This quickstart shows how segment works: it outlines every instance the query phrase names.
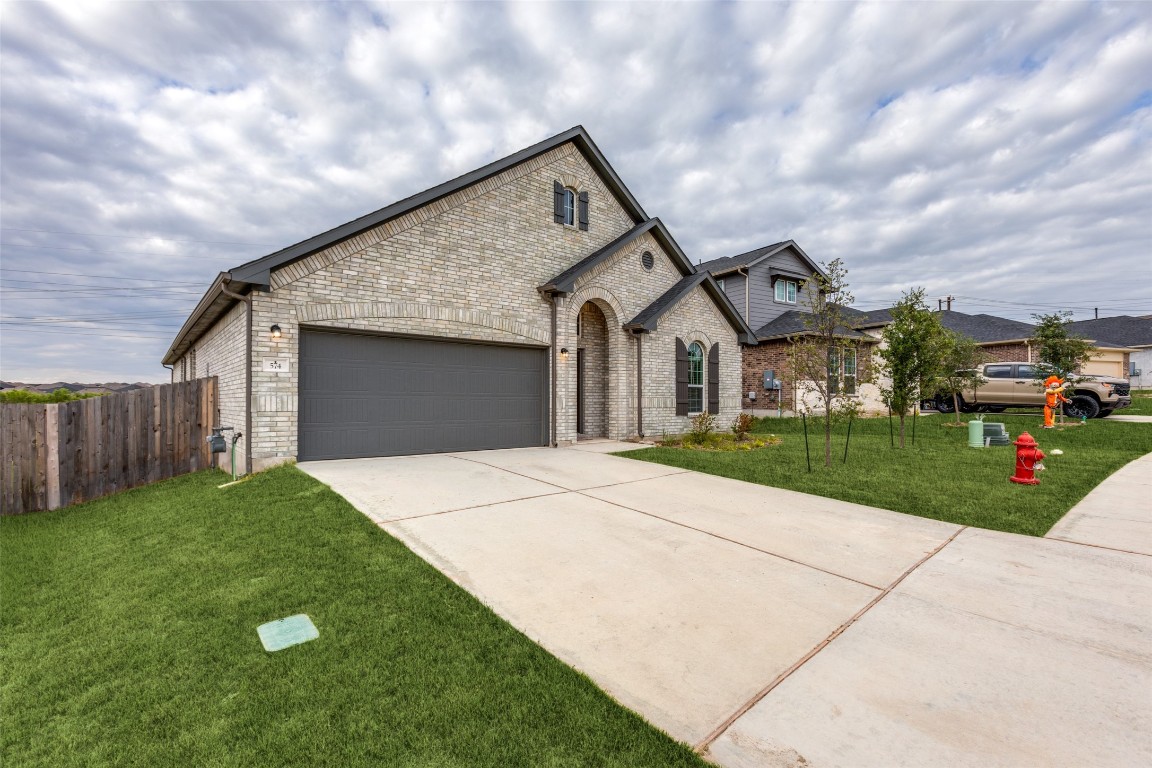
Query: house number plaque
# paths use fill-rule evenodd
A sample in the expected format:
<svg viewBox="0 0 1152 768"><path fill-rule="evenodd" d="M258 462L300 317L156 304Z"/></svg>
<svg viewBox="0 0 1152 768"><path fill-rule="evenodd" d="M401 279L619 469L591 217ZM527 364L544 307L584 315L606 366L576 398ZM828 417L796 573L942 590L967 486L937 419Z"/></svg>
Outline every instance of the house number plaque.
<svg viewBox="0 0 1152 768"><path fill-rule="evenodd" d="M263 361L263 371L268 372L280 373L281 372L288 372L290 368L289 360L285 358L277 358L275 359L267 359Z"/></svg>

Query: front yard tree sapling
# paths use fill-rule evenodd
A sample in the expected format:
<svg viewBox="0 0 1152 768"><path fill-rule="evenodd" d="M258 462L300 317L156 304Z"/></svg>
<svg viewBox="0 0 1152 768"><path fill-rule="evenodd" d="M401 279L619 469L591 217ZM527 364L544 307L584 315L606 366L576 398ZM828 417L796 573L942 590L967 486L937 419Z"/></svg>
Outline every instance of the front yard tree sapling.
<svg viewBox="0 0 1152 768"><path fill-rule="evenodd" d="M905 419L911 408L918 404L921 392L934 392L941 372L943 345L946 339L941 322L924 301L924 288L916 288L907 292L891 309L892 322L882 331L884 343L878 353L885 382L880 388L883 398L893 412L899 416L899 436L901 449L905 444Z"/></svg>

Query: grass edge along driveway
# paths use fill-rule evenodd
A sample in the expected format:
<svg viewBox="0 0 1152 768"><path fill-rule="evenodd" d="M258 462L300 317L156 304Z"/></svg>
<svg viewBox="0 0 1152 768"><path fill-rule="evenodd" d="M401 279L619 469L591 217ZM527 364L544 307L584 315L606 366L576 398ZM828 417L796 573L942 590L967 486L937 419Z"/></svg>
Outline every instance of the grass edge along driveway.
<svg viewBox="0 0 1152 768"><path fill-rule="evenodd" d="M12 766L177 765L226 766L284 765L397 766L704 766L700 758L610 699L587 678L558 661L319 483L293 467L280 467L224 490L216 487L225 476L211 471L190 475L63 510L1 519L3 611L0 627L0 702L4 715L0 762ZM261 648L256 625L298 613L307 613L319 628L320 639L270 655Z"/></svg>
<svg viewBox="0 0 1152 768"><path fill-rule="evenodd" d="M985 421L1004 423L1014 441L1025 430L1034 436L1047 456L1038 486L1022 486L1007 481L1014 471L1014 447L967 448L968 428L945 425L953 419L936 414L918 418L916 444L911 444L911 419L908 423L905 449L892 448L887 417L854 420L846 464L844 460L847 423L834 427L832 468L823 467L823 431L818 419L808 419L812 472L807 472L802 424L800 418L760 419L752 433L781 435L783 444L751 451L721 452L656 447L617 454L623 456L959 524L1042 537L1064 514L1109 475L1136 458L1152 451L1152 424L1099 421L1052 430L1042 430L1040 417L1034 414L985 414Z"/></svg>

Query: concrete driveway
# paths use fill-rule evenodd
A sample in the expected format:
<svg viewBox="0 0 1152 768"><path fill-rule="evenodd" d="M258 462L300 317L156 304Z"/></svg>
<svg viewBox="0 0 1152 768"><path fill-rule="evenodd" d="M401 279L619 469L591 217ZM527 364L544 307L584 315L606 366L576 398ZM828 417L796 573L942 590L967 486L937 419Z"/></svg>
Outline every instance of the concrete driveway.
<svg viewBox="0 0 1152 768"><path fill-rule="evenodd" d="M606 455L635 446L602 441L566 449L528 449L300 464L526 634L660 728L725 766L938 765L1152 765L1152 557L1085 544L997 533Z"/></svg>

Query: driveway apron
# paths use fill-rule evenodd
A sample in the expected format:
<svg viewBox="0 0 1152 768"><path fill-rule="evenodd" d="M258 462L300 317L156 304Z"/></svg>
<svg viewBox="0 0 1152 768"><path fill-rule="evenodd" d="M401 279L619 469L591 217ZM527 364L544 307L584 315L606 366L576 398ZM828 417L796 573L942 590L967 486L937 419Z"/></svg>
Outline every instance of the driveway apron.
<svg viewBox="0 0 1152 768"><path fill-rule="evenodd" d="M722 765L1047 765L1152 763L1151 558L1070 543L995 533L609 455L635 446L604 441L565 449L527 449L307 463L300 465L557 657L588 675L617 700Z"/></svg>

